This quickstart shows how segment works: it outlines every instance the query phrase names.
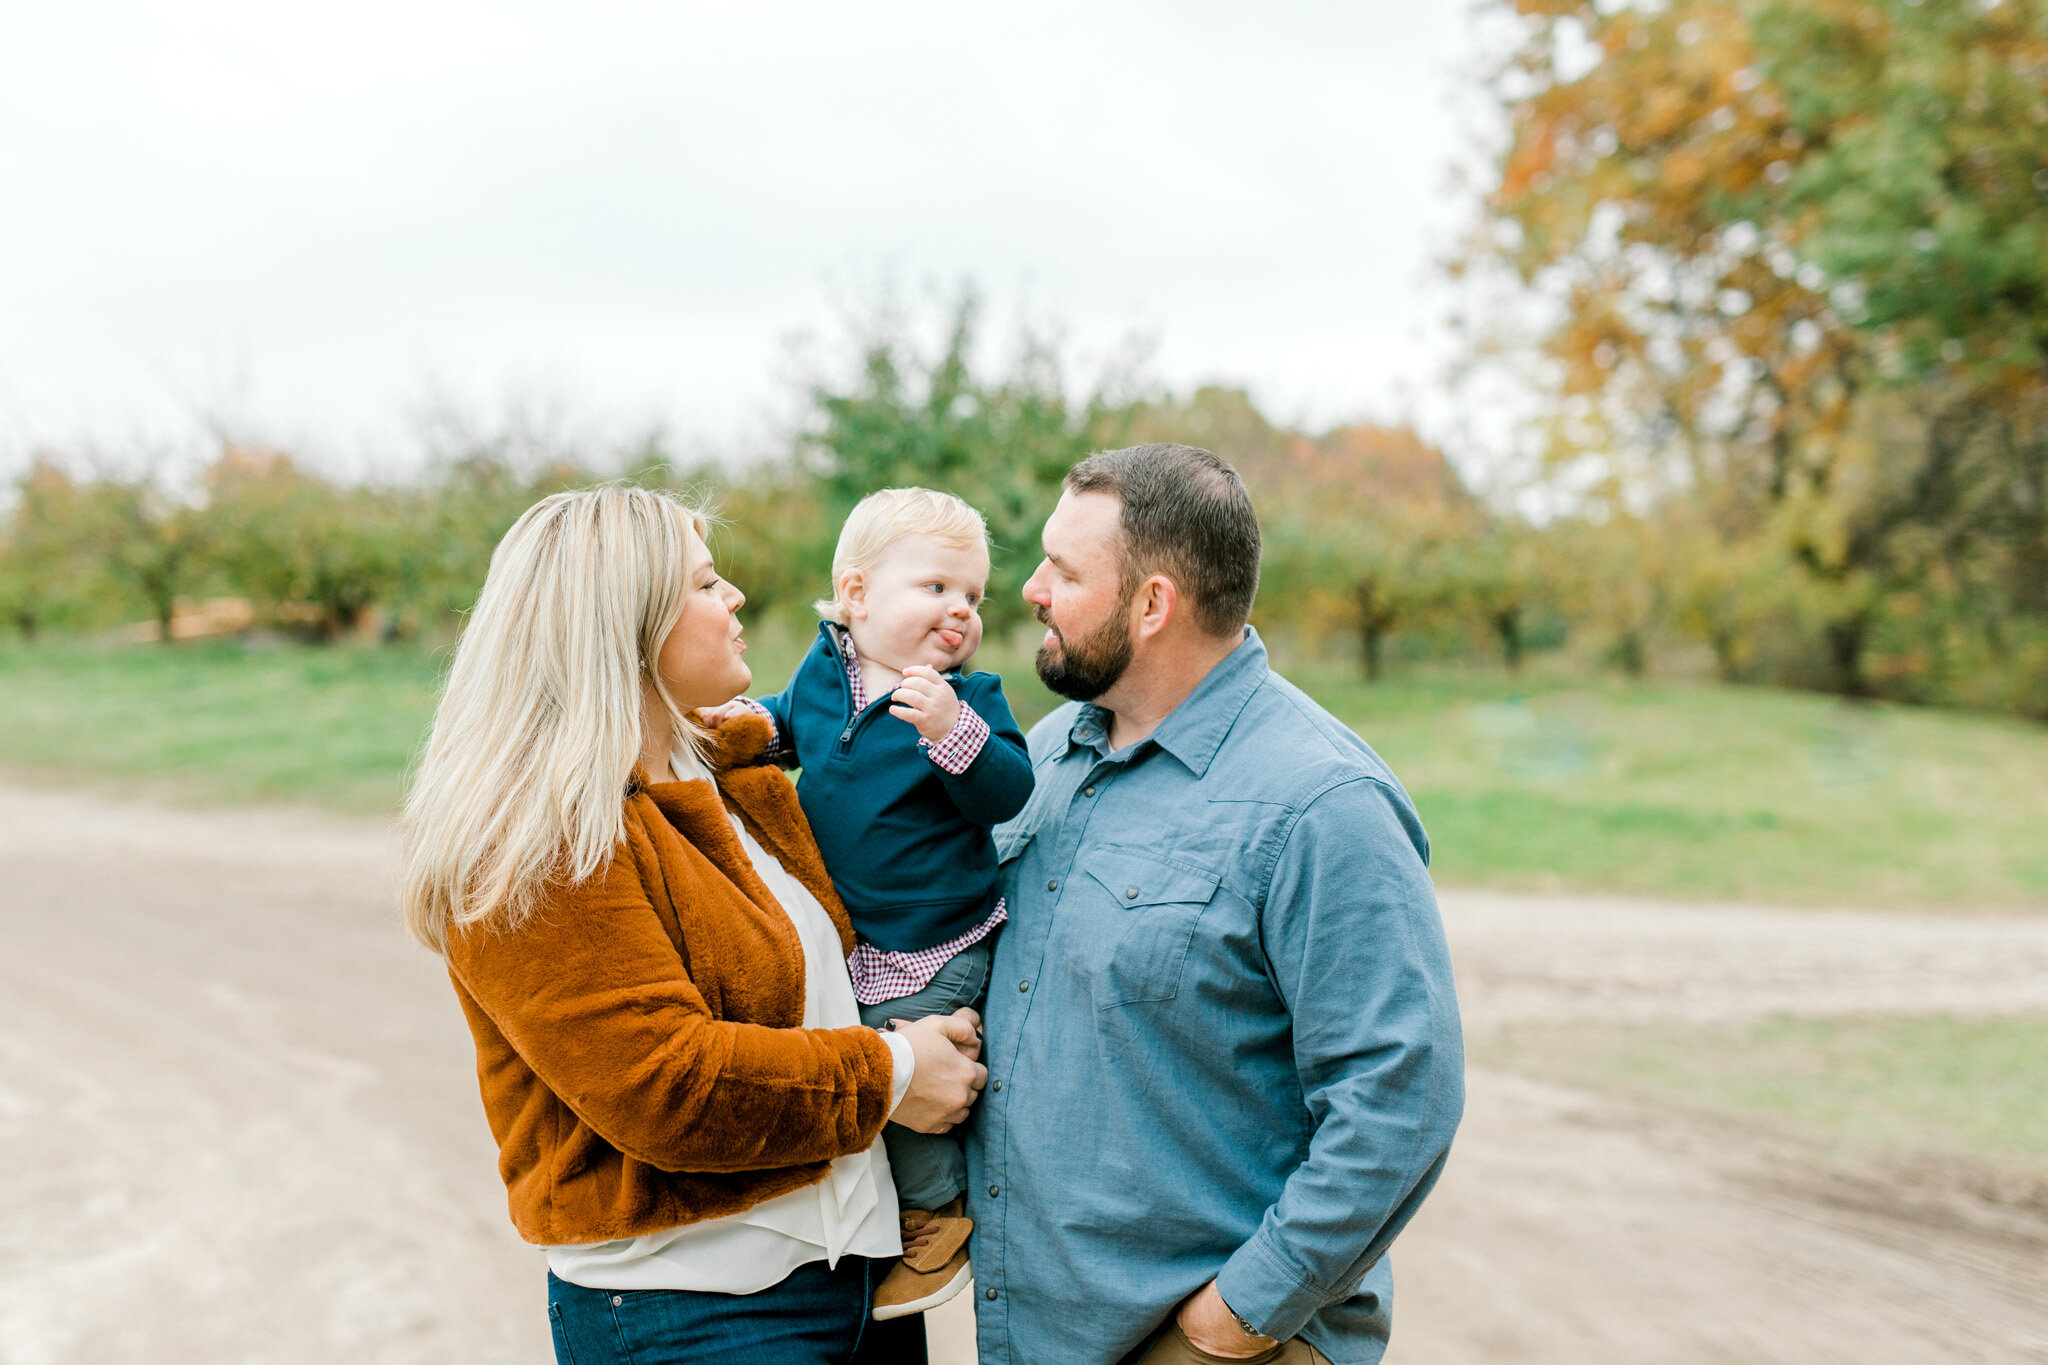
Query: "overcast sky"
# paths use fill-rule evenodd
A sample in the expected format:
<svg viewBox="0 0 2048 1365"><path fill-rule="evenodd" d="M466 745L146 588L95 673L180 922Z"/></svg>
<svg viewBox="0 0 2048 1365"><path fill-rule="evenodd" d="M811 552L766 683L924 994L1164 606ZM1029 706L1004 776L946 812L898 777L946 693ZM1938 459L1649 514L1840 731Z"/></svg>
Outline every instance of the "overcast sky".
<svg viewBox="0 0 2048 1365"><path fill-rule="evenodd" d="M1178 387L1211 378L1247 383L1276 416L1320 422L1427 407L1444 355L1433 265L1462 216L1444 181L1464 142L1450 99L1471 40L1463 3L1231 3L1138 0L990 5L877 3L569 4L359 0L347 5L78 2L6 8L0 22L0 458L12 462L38 442L70 447L189 442L207 421L346 458L404 447L414 413L439 398L487 419L512 404L555 405L618 427L663 423L687 442L742 443L788 406L787 338L804 330L830 338L837 309L893 279L914 299L926 281L979 280L998 335L1019 312L1065 324L1076 350L1099 356L1133 331L1156 338L1152 373Z"/></svg>

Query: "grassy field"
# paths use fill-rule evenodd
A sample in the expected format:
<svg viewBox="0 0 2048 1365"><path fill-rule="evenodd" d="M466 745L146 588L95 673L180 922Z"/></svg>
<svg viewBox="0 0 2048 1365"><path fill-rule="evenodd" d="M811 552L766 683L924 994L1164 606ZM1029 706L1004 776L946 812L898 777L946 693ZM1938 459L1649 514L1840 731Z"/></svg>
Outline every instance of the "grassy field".
<svg viewBox="0 0 2048 1365"><path fill-rule="evenodd" d="M2048 906L2048 728L1996 717L1844 702L1814 695L1752 688L1605 684L1457 676L1404 679L1376 686L1307 671L1298 680L1378 749L1407 784L1432 835L1440 879L1526 889L1590 888L1671 897L1840 906Z"/></svg>
<svg viewBox="0 0 2048 1365"><path fill-rule="evenodd" d="M146 791L218 803L283 799L365 814L394 810L402 790L403 774L429 722L443 658L422 649L360 647L247 649L235 642L115 647L55 641L0 651L0 763L33 777L139 784Z"/></svg>
<svg viewBox="0 0 2048 1365"><path fill-rule="evenodd" d="M1706 686L1644 686L1474 672L1408 675L1370 687L1345 670L1306 666L1290 674L1379 750L1411 789L1433 838L1436 872L1445 882L1799 904L1950 907L2048 905L2048 728L1991 717L1843 703L1807 694ZM36 777L125 782L214 803L282 799L365 813L391 810L428 719L445 654L416 647L248 648L236 643L121 647L55 641L0 649L0 765ZM1001 671L1019 716L1027 725L1052 704L1021 652L986 650L980 663ZM756 630L756 688L779 686L804 641L800 635Z"/></svg>
<svg viewBox="0 0 2048 1365"><path fill-rule="evenodd" d="M1623 1093L1653 1103L1728 1114L1764 1123L1821 1145L1840 1158L1931 1158L2048 1182L2048 1031L2048 1019L1965 1020L1936 1016L1835 1019L1778 1019L1720 1028L1576 1026L1523 1027L1473 1041L1473 1058L1586 1088Z"/></svg>

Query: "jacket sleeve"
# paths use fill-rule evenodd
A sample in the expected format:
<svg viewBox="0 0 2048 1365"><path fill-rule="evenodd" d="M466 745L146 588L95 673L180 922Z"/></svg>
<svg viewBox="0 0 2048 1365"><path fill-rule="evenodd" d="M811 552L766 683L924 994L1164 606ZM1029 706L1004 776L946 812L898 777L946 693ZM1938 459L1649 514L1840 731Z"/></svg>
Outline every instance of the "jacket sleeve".
<svg viewBox="0 0 2048 1365"><path fill-rule="evenodd" d="M972 762L959 775L936 769L958 809L970 820L992 826L1013 818L1025 807L1033 787L1033 770L1026 740L1005 699L999 679L993 674L972 674L961 690L961 701L972 708L989 728L989 735Z"/></svg>
<svg viewBox="0 0 2048 1365"><path fill-rule="evenodd" d="M1223 1301L1265 1335L1290 1339L1318 1310L1348 1297L1420 1206L1442 1170L1463 1106L1463 1048L1448 951L1432 889L1404 800L1376 780L1355 777L1326 791L1307 804L1283 843L1260 920L1268 962L1293 1021L1295 1062L1314 1128L1306 1161L1289 1177L1255 1234L1231 1255L1216 1279Z"/></svg>
<svg viewBox="0 0 2048 1365"><path fill-rule="evenodd" d="M552 895L515 931L476 928L452 937L447 956L451 972L539 1080L597 1134L629 1157L666 1171L727 1172L770 1169L831 1159L866 1148L878 1135L890 1107L892 1064L890 1049L873 1030L778 1028L714 1020L642 888L631 849L621 846L606 869L590 882Z"/></svg>

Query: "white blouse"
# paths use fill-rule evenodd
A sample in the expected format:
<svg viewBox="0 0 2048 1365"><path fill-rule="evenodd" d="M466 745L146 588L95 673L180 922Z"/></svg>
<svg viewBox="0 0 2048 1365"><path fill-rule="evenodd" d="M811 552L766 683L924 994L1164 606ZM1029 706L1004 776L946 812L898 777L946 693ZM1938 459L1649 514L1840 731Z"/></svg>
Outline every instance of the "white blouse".
<svg viewBox="0 0 2048 1365"><path fill-rule="evenodd" d="M773 1287L799 1267L821 1259L834 1266L844 1254L883 1257L901 1255L897 1197L883 1144L878 1139L867 1150L833 1159L825 1181L760 1203L739 1213L637 1237L593 1244L547 1246L548 1268L560 1279L588 1288L623 1290L666 1289L745 1294ZM790 916L803 946L806 984L803 1028L834 1028L861 1023L836 927L818 900L748 833L737 817L730 817L743 847L768 890ZM890 1032L881 1035L893 1054L891 1110L908 1090L914 1060L907 1040ZM671 761L680 780L709 780L709 774L688 755L679 754Z"/></svg>

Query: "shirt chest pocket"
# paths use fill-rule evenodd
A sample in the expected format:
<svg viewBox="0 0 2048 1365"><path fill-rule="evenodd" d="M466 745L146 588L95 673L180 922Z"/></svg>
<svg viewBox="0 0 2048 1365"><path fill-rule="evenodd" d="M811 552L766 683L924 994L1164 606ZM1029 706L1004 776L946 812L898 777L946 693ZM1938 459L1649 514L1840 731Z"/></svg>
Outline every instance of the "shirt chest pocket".
<svg viewBox="0 0 2048 1365"><path fill-rule="evenodd" d="M1171 1000L1177 994L1195 931L1218 886L1219 876L1124 849L1099 849L1083 858L1097 939L1091 990L1098 1008Z"/></svg>

